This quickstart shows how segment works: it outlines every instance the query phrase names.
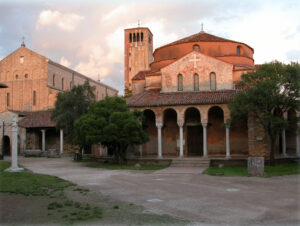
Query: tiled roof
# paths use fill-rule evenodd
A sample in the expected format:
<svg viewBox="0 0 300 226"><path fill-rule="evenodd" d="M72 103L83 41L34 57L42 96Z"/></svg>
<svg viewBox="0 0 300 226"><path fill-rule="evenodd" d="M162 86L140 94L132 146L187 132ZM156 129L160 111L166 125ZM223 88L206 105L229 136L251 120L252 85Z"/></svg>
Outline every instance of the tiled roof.
<svg viewBox="0 0 300 226"><path fill-rule="evenodd" d="M180 105L213 104L229 103L234 97L237 91L235 90L210 91L192 92L181 92L165 93L161 93L160 90L149 90L142 93L138 94L126 99L127 105L130 107L142 107L176 105Z"/></svg>
<svg viewBox="0 0 300 226"><path fill-rule="evenodd" d="M55 127L55 122L51 120L51 111L39 111L37 112L31 112L26 115L26 117L19 122L19 126L21 127L30 128L49 127Z"/></svg>
<svg viewBox="0 0 300 226"><path fill-rule="evenodd" d="M150 70L146 70L144 71L140 71L131 79L134 80L144 80L145 78L146 73L150 72L148 71Z"/></svg>

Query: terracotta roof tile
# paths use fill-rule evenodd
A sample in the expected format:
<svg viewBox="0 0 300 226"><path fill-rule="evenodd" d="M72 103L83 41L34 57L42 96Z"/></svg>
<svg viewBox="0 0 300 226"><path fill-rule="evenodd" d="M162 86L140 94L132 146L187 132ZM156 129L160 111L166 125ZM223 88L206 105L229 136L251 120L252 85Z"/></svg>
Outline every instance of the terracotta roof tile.
<svg viewBox="0 0 300 226"><path fill-rule="evenodd" d="M137 107L164 106L171 105L206 104L216 104L227 103L231 101L234 97L237 91L235 90L210 91L192 92L181 92L165 93L161 93L160 90L149 90L142 93L135 95L131 97L126 100L128 107Z"/></svg>
<svg viewBox="0 0 300 226"><path fill-rule="evenodd" d="M26 115L26 117L19 122L19 126L22 127L29 128L48 127L55 127L55 122L51 120L51 111L39 111L37 112L31 112Z"/></svg>
<svg viewBox="0 0 300 226"><path fill-rule="evenodd" d="M144 70L146 71L140 71L131 79L134 80L144 80L145 79L145 75L150 71L148 70Z"/></svg>

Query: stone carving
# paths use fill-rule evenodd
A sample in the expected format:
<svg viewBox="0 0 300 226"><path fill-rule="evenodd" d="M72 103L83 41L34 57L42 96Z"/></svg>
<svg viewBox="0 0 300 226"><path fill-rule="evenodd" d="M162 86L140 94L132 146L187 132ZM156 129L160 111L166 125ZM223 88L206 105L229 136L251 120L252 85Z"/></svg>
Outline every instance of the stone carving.
<svg viewBox="0 0 300 226"><path fill-rule="evenodd" d="M248 175L253 176L264 176L264 157L249 157L248 160Z"/></svg>

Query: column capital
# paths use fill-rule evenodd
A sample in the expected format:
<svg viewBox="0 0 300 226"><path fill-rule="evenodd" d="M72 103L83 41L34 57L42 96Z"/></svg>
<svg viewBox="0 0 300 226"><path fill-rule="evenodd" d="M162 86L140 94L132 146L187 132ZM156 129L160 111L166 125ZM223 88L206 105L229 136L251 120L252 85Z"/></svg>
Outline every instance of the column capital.
<svg viewBox="0 0 300 226"><path fill-rule="evenodd" d="M156 127L159 129L161 129L163 127L163 123L156 123Z"/></svg>
<svg viewBox="0 0 300 226"><path fill-rule="evenodd" d="M201 123L204 128L206 128L208 124L209 123Z"/></svg>
<svg viewBox="0 0 300 226"><path fill-rule="evenodd" d="M185 122L177 122L177 123L179 127L183 127L184 123Z"/></svg>

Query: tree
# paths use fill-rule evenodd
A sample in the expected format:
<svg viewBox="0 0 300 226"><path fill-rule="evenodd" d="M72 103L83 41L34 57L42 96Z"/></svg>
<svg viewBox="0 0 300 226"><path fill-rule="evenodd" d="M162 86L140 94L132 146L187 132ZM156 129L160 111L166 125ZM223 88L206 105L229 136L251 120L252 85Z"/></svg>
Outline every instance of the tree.
<svg viewBox="0 0 300 226"><path fill-rule="evenodd" d="M75 139L77 143L82 145L100 143L104 146L114 151L117 162L125 162L125 154L129 145L137 145L145 143L149 139L141 124L141 119L142 115L141 112L135 111L130 111L126 104L124 98L118 97L106 97L105 99L92 104L88 113L76 120L74 124L75 132Z"/></svg>
<svg viewBox="0 0 300 226"><path fill-rule="evenodd" d="M54 109L52 112L51 119L56 121L56 127L59 129L63 129L67 141L74 144L74 127L73 125L75 120L79 118L82 115L88 112L89 107L91 103L95 102L94 88L89 85L88 80L82 85L74 86L71 90L60 93L58 93L57 98Z"/></svg>
<svg viewBox="0 0 300 226"><path fill-rule="evenodd" d="M237 85L241 90L237 94L234 99L229 105L233 119L241 117L253 117L258 120L258 123L263 126L264 129L269 137L271 147L270 156L270 163L273 163L275 146L276 140L280 132L288 127L288 123L282 115L290 109L299 110L299 97L300 75L300 65L297 63L293 63L286 65L276 61L262 65L255 71L243 74L241 80Z"/></svg>

